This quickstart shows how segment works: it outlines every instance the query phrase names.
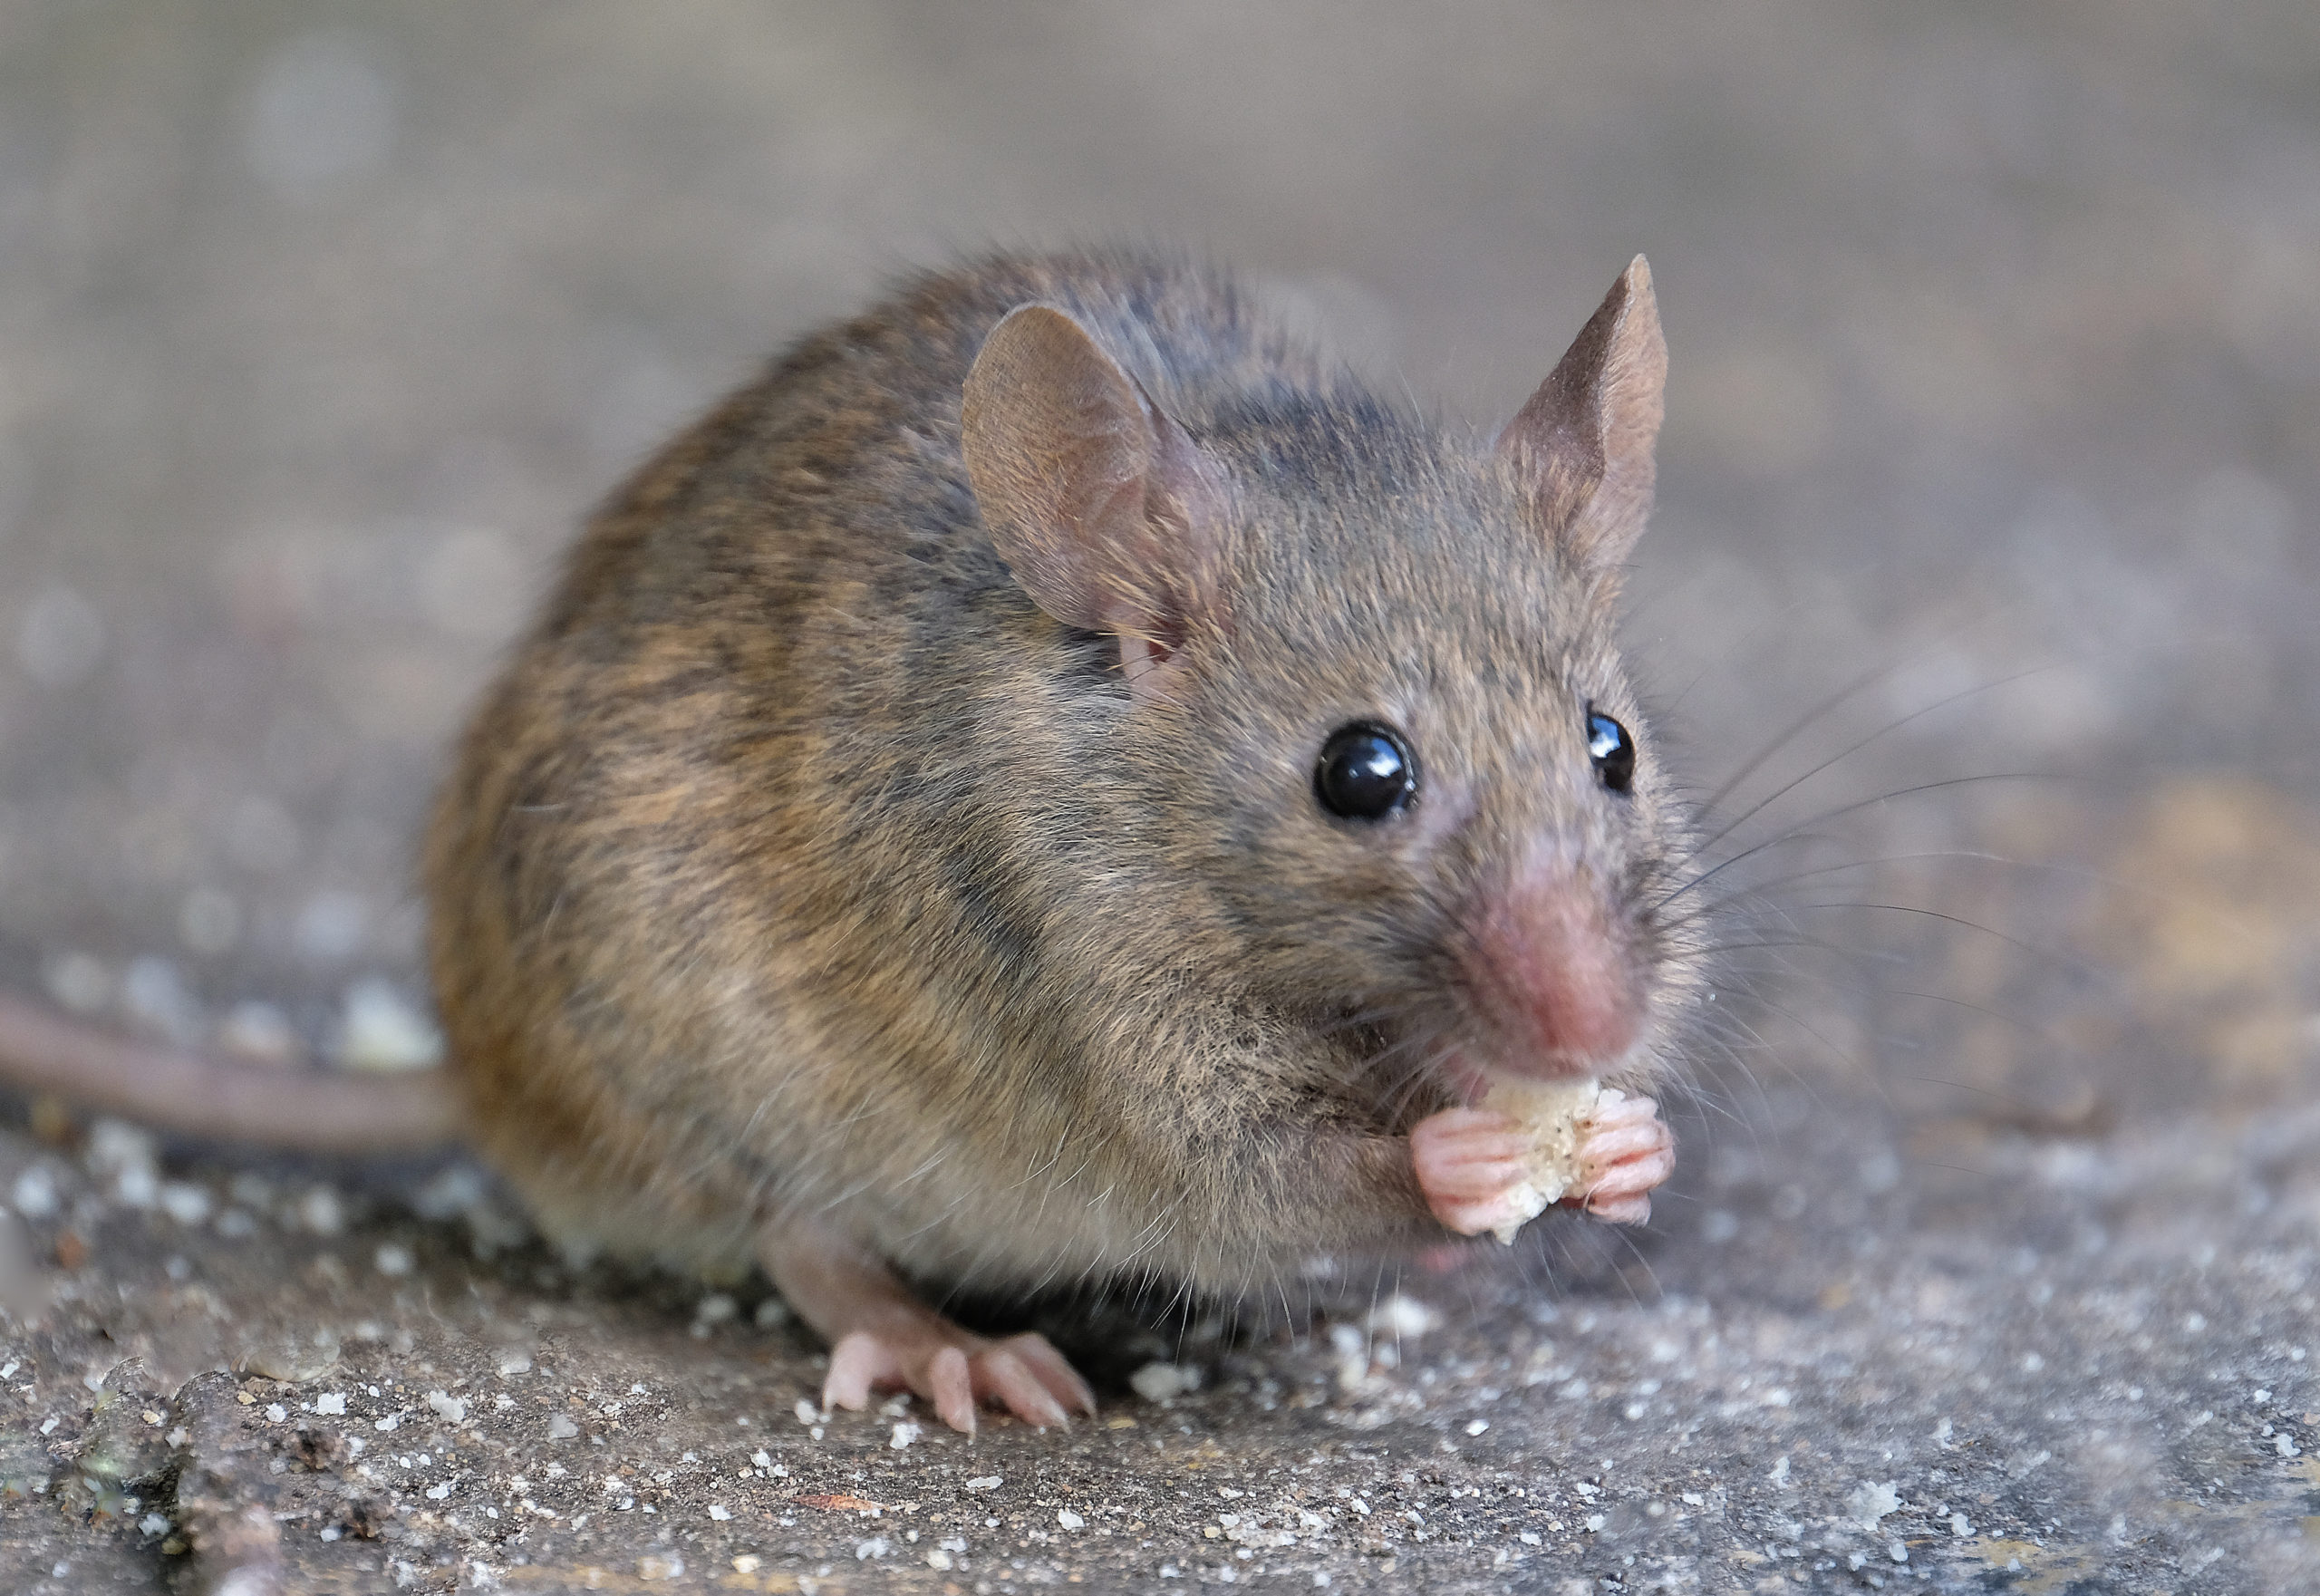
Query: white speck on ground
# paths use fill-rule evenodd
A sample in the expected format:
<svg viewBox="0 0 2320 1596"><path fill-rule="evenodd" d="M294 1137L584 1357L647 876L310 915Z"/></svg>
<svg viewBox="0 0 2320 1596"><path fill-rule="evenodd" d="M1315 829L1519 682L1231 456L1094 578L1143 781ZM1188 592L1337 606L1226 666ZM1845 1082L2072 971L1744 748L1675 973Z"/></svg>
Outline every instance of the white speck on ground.
<svg viewBox="0 0 2320 1596"><path fill-rule="evenodd" d="M1847 1498L1846 1508L1849 1514L1865 1529L1873 1533L1884 1517L1900 1510L1901 1506L1896 1482L1890 1481L1880 1484L1864 1482L1857 1485Z"/></svg>
<svg viewBox="0 0 2320 1596"><path fill-rule="evenodd" d="M1398 1340L1413 1340L1425 1336L1439 1324L1439 1315L1426 1303L1411 1296L1397 1291L1386 1296L1369 1313L1366 1323L1373 1335Z"/></svg>
<svg viewBox="0 0 2320 1596"><path fill-rule="evenodd" d="M1142 1366L1130 1376L1129 1384L1138 1396L1150 1402L1160 1403L1198 1388L1200 1382L1199 1369L1165 1361L1154 1361Z"/></svg>
<svg viewBox="0 0 2320 1596"><path fill-rule="evenodd" d="M342 1067L361 1070L396 1071L431 1068L441 1061L443 1043L439 1029L391 983L372 977L353 982L346 991L341 1030L334 1054Z"/></svg>

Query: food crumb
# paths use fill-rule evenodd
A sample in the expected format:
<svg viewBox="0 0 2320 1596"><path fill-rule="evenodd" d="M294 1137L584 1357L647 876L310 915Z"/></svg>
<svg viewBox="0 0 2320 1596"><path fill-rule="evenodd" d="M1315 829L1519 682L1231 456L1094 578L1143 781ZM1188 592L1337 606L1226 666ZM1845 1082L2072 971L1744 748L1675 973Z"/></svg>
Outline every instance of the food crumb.
<svg viewBox="0 0 2320 1596"><path fill-rule="evenodd" d="M213 1204L209 1192L203 1186L188 1182L165 1182L159 1187L159 1203L163 1211L178 1224L188 1226L201 1224L209 1217Z"/></svg>
<svg viewBox="0 0 2320 1596"><path fill-rule="evenodd" d="M1880 1484L1863 1482L1858 1485L1847 1498L1847 1510L1862 1527L1873 1532L1883 1517L1899 1511L1901 1504L1898 1494L1897 1482L1890 1481Z"/></svg>
<svg viewBox="0 0 2320 1596"><path fill-rule="evenodd" d="M1196 1390L1200 1383L1200 1371L1197 1368L1155 1360L1138 1369L1130 1376L1129 1386L1144 1399L1155 1404L1165 1402L1179 1395Z"/></svg>
<svg viewBox="0 0 2320 1596"><path fill-rule="evenodd" d="M1422 1301L1397 1291L1388 1295L1375 1306L1368 1317L1368 1327L1371 1332L1403 1339L1414 1339L1424 1336L1438 1324L1438 1317L1433 1310Z"/></svg>

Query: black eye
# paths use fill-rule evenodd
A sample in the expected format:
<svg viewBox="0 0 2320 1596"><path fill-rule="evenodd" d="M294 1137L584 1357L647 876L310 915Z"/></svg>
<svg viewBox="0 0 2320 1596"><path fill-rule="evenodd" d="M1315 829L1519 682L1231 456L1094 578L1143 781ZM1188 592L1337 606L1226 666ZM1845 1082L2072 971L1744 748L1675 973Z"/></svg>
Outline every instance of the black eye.
<svg viewBox="0 0 2320 1596"><path fill-rule="evenodd" d="M1614 792L1627 792L1631 786L1636 748L1629 735L1620 721L1593 711L1591 704L1588 708L1589 752L1595 769L1605 786Z"/></svg>
<svg viewBox="0 0 2320 1596"><path fill-rule="evenodd" d="M1415 760L1396 731L1373 723L1358 722L1340 728L1324 743L1315 771L1314 788L1320 804L1332 814L1349 819L1369 822L1383 820L1406 807L1417 792L1417 775Z"/></svg>

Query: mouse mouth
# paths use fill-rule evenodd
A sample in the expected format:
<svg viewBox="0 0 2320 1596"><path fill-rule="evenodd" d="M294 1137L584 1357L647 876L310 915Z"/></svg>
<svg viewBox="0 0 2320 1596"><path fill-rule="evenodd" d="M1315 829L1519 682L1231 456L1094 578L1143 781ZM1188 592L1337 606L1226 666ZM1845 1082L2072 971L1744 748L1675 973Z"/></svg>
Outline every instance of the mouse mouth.
<svg viewBox="0 0 2320 1596"><path fill-rule="evenodd" d="M1633 1037L1619 1051L1593 1055L1526 1045L1478 1019L1466 1005L1444 1006L1438 999L1342 1014L1317 1024L1317 1030L1338 1041L1341 1062L1333 1079L1316 1088L1317 1110L1329 1118L1355 1120L1380 1134L1398 1135L1435 1111L1478 1105L1496 1082L1534 1086L1629 1077L1647 1066L1653 1049L1648 1035Z"/></svg>
<svg viewBox="0 0 2320 1596"><path fill-rule="evenodd" d="M1524 1059L1515 1065L1504 1061L1503 1056L1486 1049L1453 1049L1437 1067L1437 1072L1463 1106L1477 1106L1494 1083L1506 1082L1534 1088L1589 1080L1628 1079L1647 1069L1654 1050L1648 1039L1639 1040L1621 1053L1602 1059L1561 1055Z"/></svg>

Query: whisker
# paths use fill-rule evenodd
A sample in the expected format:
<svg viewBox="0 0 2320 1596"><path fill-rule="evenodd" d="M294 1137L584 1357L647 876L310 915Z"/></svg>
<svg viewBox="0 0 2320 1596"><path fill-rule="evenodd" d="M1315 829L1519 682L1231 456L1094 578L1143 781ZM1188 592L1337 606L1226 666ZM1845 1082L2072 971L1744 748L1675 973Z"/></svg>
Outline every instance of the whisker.
<svg viewBox="0 0 2320 1596"><path fill-rule="evenodd" d="M1702 814L1711 813L1776 752L1821 719L1857 694L1898 672L1918 656L1904 655L1865 672L1834 693L1820 701L1784 728L1729 777L1701 805Z"/></svg>
<svg viewBox="0 0 2320 1596"><path fill-rule="evenodd" d="M2010 780L2038 780L2062 782L2083 779L2068 773L2032 771L1991 772L1940 779L1892 789L1832 808L1800 822L1800 827L1815 827L1842 817L1893 800L1981 782ZM1735 856L1668 895L1670 899L1745 856ZM1680 863L1702 854L1717 839L1708 839L1670 863Z"/></svg>
<svg viewBox="0 0 2320 1596"><path fill-rule="evenodd" d="M1777 788L1705 840L1695 852L1712 846L1771 804L1821 774L1900 728L1965 699L1997 690L2057 668L2052 664L2036 667L1997 681L1964 689L1895 720Z"/></svg>
<svg viewBox="0 0 2320 1596"><path fill-rule="evenodd" d="M2035 944L1964 917L1921 906L1870 901L1838 901L1799 905L1808 910L1845 909L1878 911L1921 915L1992 936L2034 956L2060 964L2107 988L2115 990L2110 978L2093 967L2060 951Z"/></svg>

